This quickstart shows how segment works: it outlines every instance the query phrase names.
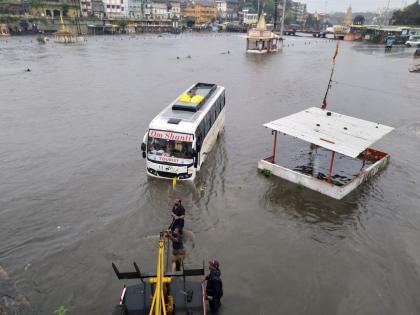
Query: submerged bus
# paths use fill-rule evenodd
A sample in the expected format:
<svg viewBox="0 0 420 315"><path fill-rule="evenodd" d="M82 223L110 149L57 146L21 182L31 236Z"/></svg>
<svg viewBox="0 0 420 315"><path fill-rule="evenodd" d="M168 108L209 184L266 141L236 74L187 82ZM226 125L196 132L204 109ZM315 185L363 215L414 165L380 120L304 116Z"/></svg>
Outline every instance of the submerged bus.
<svg viewBox="0 0 420 315"><path fill-rule="evenodd" d="M149 176L160 178L187 180L193 180L215 144L219 134L223 131L225 118L225 88L216 84L198 83L192 86L158 114L151 122L148 130L144 137L141 147L143 156L146 160L146 169Z"/></svg>

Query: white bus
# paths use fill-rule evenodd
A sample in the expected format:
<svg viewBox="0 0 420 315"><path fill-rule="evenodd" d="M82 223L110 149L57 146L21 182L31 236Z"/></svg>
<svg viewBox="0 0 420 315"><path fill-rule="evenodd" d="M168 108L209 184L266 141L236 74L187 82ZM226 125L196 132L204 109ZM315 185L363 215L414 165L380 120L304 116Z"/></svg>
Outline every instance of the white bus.
<svg viewBox="0 0 420 315"><path fill-rule="evenodd" d="M218 135L224 130L225 112L225 88L216 84L198 83L192 86L158 114L151 122L148 131L145 135L141 147L143 156L146 160L146 169L149 176L161 178L185 180L193 180L216 142Z"/></svg>

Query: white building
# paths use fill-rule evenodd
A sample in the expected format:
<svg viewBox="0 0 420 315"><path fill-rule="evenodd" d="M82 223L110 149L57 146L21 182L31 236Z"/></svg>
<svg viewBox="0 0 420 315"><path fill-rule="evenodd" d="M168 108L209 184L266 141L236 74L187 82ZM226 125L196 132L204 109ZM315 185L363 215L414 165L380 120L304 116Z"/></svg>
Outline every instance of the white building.
<svg viewBox="0 0 420 315"><path fill-rule="evenodd" d="M170 3L171 7L171 11L170 16L172 18L175 18L173 17L180 19L181 17L181 7L179 2L172 2Z"/></svg>
<svg viewBox="0 0 420 315"><path fill-rule="evenodd" d="M107 17L126 17L128 13L128 0L104 0L105 8L105 13Z"/></svg>
<svg viewBox="0 0 420 315"><path fill-rule="evenodd" d="M80 3L80 5L81 13L83 17L87 17L92 16L92 1L90 0L81 0Z"/></svg>
<svg viewBox="0 0 420 315"><path fill-rule="evenodd" d="M238 20L239 16L238 17L239 5L239 1L237 0L227 0L226 19L231 21Z"/></svg>
<svg viewBox="0 0 420 315"><path fill-rule="evenodd" d="M165 19L170 19L171 13L171 11L166 3L167 2L163 3L152 1L154 2L148 2L144 4L143 18L156 20Z"/></svg>
<svg viewBox="0 0 420 315"><path fill-rule="evenodd" d="M92 16L94 16L101 19L103 18L105 13L104 2L101 0L91 0L92 10Z"/></svg>
<svg viewBox="0 0 420 315"><path fill-rule="evenodd" d="M142 7L143 3L143 0L127 0L128 2L128 14L127 14L129 18L134 18L139 19L143 17L143 11Z"/></svg>
<svg viewBox="0 0 420 315"><path fill-rule="evenodd" d="M217 0L215 1L216 5L217 13L217 17L220 19L225 20L227 16L227 1L225 0Z"/></svg>
<svg viewBox="0 0 420 315"><path fill-rule="evenodd" d="M307 15L306 3L294 2L293 0L291 8L293 14L296 19L296 22L301 25L303 25L306 23Z"/></svg>
<svg viewBox="0 0 420 315"><path fill-rule="evenodd" d="M248 9L244 9L243 11L242 9L242 13L241 15L243 16L242 21L243 24L248 25L252 25L257 24L258 20L258 14L256 13L249 13L249 11Z"/></svg>

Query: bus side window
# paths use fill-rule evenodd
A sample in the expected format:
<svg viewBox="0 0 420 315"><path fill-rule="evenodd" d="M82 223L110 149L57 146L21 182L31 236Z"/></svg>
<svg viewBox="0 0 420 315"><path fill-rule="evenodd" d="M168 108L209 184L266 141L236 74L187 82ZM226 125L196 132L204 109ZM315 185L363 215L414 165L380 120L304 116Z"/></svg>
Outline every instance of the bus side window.
<svg viewBox="0 0 420 315"><path fill-rule="evenodd" d="M196 139L197 139L196 142L196 150L198 153L201 149L202 138L201 134L199 134Z"/></svg>
<svg viewBox="0 0 420 315"><path fill-rule="evenodd" d="M211 115L208 115L211 113L208 113L205 119L206 127L206 134L208 133L210 129L212 124L211 123Z"/></svg>
<svg viewBox="0 0 420 315"><path fill-rule="evenodd" d="M204 118L202 122L201 122L199 126L199 130L200 136L202 139L206 137L206 130L205 125L205 121Z"/></svg>

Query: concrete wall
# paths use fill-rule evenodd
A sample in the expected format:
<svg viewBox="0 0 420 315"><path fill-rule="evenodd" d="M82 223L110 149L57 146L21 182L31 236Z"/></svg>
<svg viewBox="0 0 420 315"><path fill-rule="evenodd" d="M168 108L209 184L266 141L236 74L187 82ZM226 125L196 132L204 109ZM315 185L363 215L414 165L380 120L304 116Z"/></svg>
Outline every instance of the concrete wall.
<svg viewBox="0 0 420 315"><path fill-rule="evenodd" d="M269 162L265 160L258 161L258 169L262 170L267 169L274 175L289 181L319 192L336 199L341 199L355 189L364 182L368 180L375 175L388 164L390 157L388 154L387 156L378 161L359 174L359 176L355 178L344 186L337 186L326 181L321 180L314 177L303 174L281 166Z"/></svg>

